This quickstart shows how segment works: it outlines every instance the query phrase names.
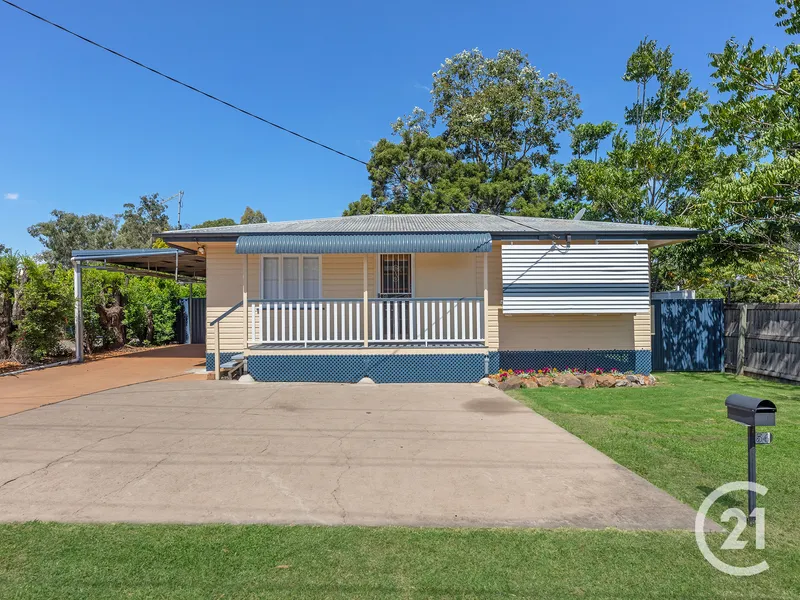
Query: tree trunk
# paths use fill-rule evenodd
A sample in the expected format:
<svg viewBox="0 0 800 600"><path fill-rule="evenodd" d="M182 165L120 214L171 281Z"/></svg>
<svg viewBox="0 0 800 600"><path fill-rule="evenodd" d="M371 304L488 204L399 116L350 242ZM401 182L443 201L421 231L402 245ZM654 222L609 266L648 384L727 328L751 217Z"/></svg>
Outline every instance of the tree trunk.
<svg viewBox="0 0 800 600"><path fill-rule="evenodd" d="M121 300L121 294L117 290L111 299L110 306L104 296L104 302L96 306L96 310L98 314L101 326L105 330L111 335L112 340L108 347L113 348L119 348L125 344L125 332L123 323L124 311ZM88 345L92 345L90 340Z"/></svg>
<svg viewBox="0 0 800 600"><path fill-rule="evenodd" d="M11 311L11 321L18 323L24 318L24 310L21 302L24 292L24 288L28 278L28 273L25 267L21 266L17 274L17 284L14 292L14 296ZM31 361L31 357L22 343L22 339L17 338L11 347L10 354L10 358L22 364L29 364Z"/></svg>
<svg viewBox="0 0 800 600"><path fill-rule="evenodd" d="M147 322L146 337L146 341L152 344L154 336L154 323L153 314L152 310L148 307L147 310Z"/></svg>
<svg viewBox="0 0 800 600"><path fill-rule="evenodd" d="M11 340L10 340L12 325L11 317L13 304L9 293L0 293L0 359L6 359L10 356L11 350Z"/></svg>

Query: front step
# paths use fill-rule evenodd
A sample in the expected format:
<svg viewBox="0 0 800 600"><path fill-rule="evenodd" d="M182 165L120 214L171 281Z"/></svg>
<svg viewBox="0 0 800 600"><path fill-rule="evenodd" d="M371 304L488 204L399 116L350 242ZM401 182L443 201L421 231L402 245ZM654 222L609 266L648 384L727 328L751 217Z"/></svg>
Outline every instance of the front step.
<svg viewBox="0 0 800 600"><path fill-rule="evenodd" d="M220 364L221 377L226 374L231 380L238 371L243 370L244 364L244 353L239 353L230 357L228 361Z"/></svg>

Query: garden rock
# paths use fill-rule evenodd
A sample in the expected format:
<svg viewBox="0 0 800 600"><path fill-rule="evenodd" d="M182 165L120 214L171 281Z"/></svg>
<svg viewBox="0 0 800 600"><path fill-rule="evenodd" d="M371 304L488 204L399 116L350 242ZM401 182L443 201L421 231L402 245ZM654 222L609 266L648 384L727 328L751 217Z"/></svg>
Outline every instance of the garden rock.
<svg viewBox="0 0 800 600"><path fill-rule="evenodd" d="M364 377L356 383L363 385L375 385L375 381L368 377Z"/></svg>
<svg viewBox="0 0 800 600"><path fill-rule="evenodd" d="M503 381L498 384L498 389L504 391L512 389L516 389L520 388L522 383L522 379L516 375L512 375L507 378Z"/></svg>
<svg viewBox="0 0 800 600"><path fill-rule="evenodd" d="M522 379L521 386L523 388L538 388L539 386L537 381L536 378L530 377L532 378Z"/></svg>
<svg viewBox="0 0 800 600"><path fill-rule="evenodd" d="M493 380L492 379L488 377L483 377L485 378L480 379L478 383L482 385L490 386L494 385L492 384Z"/></svg>
<svg viewBox="0 0 800 600"><path fill-rule="evenodd" d="M656 379L653 375L649 375L648 377L647 375L648 382L650 386L656 385L657 380Z"/></svg>
<svg viewBox="0 0 800 600"><path fill-rule="evenodd" d="M558 386L562 387L577 388L581 387L581 382L578 378L573 375L569 373L563 373L555 377L553 383Z"/></svg>
<svg viewBox="0 0 800 600"><path fill-rule="evenodd" d="M592 374L582 374L577 376L581 383L581 387L589 389L596 387L597 382L596 377Z"/></svg>
<svg viewBox="0 0 800 600"><path fill-rule="evenodd" d="M627 380L628 384L628 385L633 386L641 385L640 381L639 380L639 376L631 374L629 374L625 376L625 380Z"/></svg>
<svg viewBox="0 0 800 600"><path fill-rule="evenodd" d="M626 379L619 379L621 380L617 380L614 386L615 387L626 387L630 384L629 383Z"/></svg>
<svg viewBox="0 0 800 600"><path fill-rule="evenodd" d="M537 378L537 382L540 388L541 387L548 387L552 385L553 384L553 380L552 378L548 376L543 376L545 377L541 377Z"/></svg>
<svg viewBox="0 0 800 600"><path fill-rule="evenodd" d="M596 376L596 386L606 388L614 387L616 383L616 378L612 375L605 374Z"/></svg>

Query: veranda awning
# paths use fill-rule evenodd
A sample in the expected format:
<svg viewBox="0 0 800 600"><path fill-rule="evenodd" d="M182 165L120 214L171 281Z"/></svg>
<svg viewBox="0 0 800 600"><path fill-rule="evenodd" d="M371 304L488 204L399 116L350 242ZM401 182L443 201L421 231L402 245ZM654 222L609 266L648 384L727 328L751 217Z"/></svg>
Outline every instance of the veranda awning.
<svg viewBox="0 0 800 600"><path fill-rule="evenodd" d="M470 253L491 251L491 235L487 233L450 233L404 234L274 234L241 236L237 239L236 254L328 254L401 253Z"/></svg>

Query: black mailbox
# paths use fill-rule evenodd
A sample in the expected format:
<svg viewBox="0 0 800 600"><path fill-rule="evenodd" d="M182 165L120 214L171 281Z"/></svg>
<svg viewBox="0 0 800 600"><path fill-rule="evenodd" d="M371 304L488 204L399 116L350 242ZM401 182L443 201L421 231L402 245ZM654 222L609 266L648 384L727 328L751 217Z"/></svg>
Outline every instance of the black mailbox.
<svg viewBox="0 0 800 600"><path fill-rule="evenodd" d="M728 418L748 426L775 426L776 420L776 406L772 401L736 394L727 397L725 404L727 406Z"/></svg>

